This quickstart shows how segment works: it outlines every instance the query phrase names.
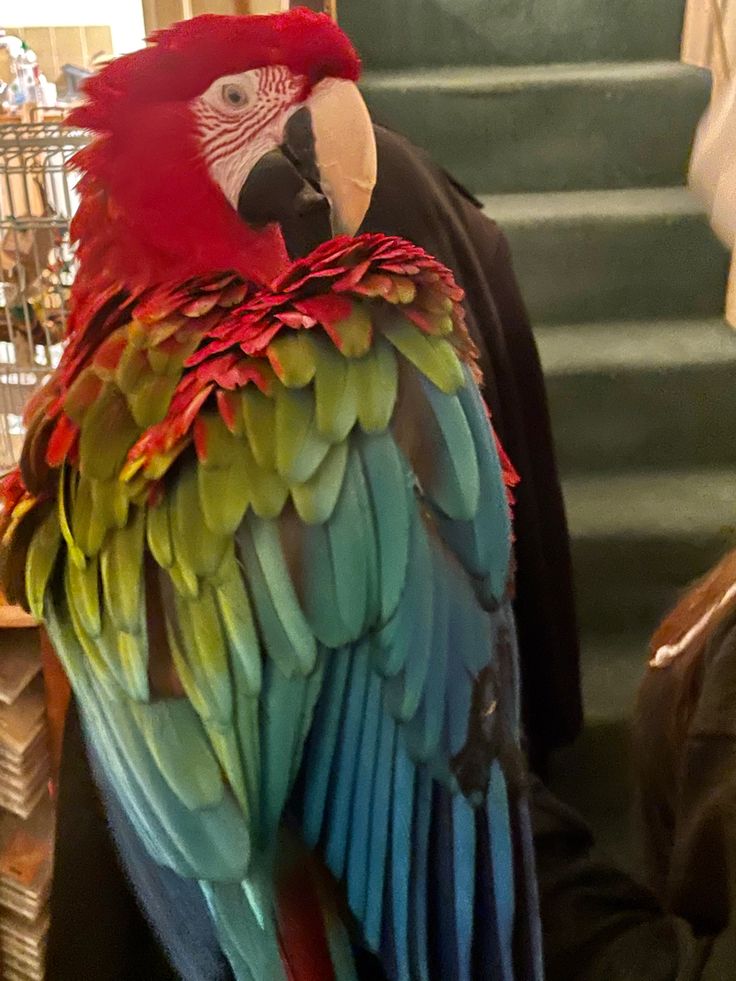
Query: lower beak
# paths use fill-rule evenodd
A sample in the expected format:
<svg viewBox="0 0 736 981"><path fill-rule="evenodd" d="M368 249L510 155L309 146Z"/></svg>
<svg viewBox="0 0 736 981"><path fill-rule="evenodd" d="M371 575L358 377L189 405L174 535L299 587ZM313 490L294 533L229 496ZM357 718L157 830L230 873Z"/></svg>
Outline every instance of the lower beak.
<svg viewBox="0 0 736 981"><path fill-rule="evenodd" d="M290 256L295 257L306 254L331 235L356 234L368 209L376 180L376 144L370 116L358 89L351 81L328 78L317 85L304 105L289 119L281 147L266 154L252 170L239 195L238 211L242 219L256 227L275 222L280 225Z"/></svg>

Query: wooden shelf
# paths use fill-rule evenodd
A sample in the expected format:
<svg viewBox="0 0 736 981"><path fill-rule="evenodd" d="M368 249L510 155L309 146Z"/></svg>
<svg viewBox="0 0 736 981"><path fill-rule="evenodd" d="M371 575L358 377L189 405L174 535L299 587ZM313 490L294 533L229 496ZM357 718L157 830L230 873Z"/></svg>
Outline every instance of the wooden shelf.
<svg viewBox="0 0 736 981"><path fill-rule="evenodd" d="M0 629L25 628L37 627L38 624L33 617L18 606L12 606L5 604L0 604Z"/></svg>

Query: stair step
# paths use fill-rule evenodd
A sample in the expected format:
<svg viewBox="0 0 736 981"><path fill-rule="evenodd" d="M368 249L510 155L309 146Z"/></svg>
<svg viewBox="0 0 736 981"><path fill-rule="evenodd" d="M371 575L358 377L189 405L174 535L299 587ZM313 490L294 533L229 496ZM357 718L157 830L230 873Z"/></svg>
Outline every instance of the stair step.
<svg viewBox="0 0 736 981"><path fill-rule="evenodd" d="M571 536L581 632L598 636L638 629L652 630L686 587L736 543L736 480L732 469L703 468L679 472L609 474L601 476L571 477L563 482Z"/></svg>
<svg viewBox="0 0 736 981"><path fill-rule="evenodd" d="M538 328L535 333L545 374L559 466L565 474L623 470L727 466L733 462L736 427L736 398L733 391L736 372L736 332L719 319L702 321L665 321L554 326Z"/></svg>
<svg viewBox="0 0 736 981"><path fill-rule="evenodd" d="M677 62L649 62L635 63L544 64L519 67L471 67L367 73L361 86L375 119L396 128L428 151L458 179L475 191L501 193L683 184L695 125L709 98L709 74Z"/></svg>
<svg viewBox="0 0 736 981"><path fill-rule="evenodd" d="M625 721L590 721L574 744L554 753L550 762L547 785L558 798L568 804L586 820L592 829L598 853L636 877L641 877L642 864L640 827L637 823L635 811L635 766L630 725Z"/></svg>
<svg viewBox="0 0 736 981"><path fill-rule="evenodd" d="M368 66L394 67L424 65L431 69L446 64L479 63L517 64L585 60L636 60L648 57L678 58L683 19L684 0L671 0L634 4L629 0L564 0L528 0L514 3L479 0L370 0L340 0L340 24L352 36Z"/></svg>
<svg viewBox="0 0 736 981"><path fill-rule="evenodd" d="M498 222L510 239L516 272L533 321L541 323L574 323L595 321L716 316L722 312L728 264L727 253L713 236L697 202L684 187L488 196L482 199L487 214Z"/></svg>
<svg viewBox="0 0 736 981"><path fill-rule="evenodd" d="M685 471L658 472L652 474L632 473L567 478L564 485L573 536L587 539L646 540L664 537L686 541L706 538L724 527L732 527L736 518L736 477L732 468L716 469L705 468Z"/></svg>
<svg viewBox="0 0 736 981"><path fill-rule="evenodd" d="M595 636L583 637L581 644L581 667L585 715L589 723L612 723L631 720L634 712L637 694L647 664L649 639L654 625L649 629L642 629L637 632L601 638Z"/></svg>

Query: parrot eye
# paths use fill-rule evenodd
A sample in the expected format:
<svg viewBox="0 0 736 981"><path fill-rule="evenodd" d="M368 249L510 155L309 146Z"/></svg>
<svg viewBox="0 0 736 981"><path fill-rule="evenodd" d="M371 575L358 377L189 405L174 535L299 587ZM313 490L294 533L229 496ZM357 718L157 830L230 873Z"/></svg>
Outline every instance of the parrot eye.
<svg viewBox="0 0 736 981"><path fill-rule="evenodd" d="M236 108L241 108L247 105L249 101L249 97L244 87L235 83L228 83L222 86L221 93L223 101L229 106Z"/></svg>

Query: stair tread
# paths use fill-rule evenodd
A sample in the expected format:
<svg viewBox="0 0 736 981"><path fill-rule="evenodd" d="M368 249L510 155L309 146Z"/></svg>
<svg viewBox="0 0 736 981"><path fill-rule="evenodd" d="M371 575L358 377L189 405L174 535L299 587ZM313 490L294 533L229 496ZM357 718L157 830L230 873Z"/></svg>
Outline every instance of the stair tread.
<svg viewBox="0 0 736 981"><path fill-rule="evenodd" d="M514 194L480 195L479 199L488 216L502 225L524 225L542 221L576 221L592 218L608 217L618 220L640 221L663 215L682 216L698 216L703 214L703 207L694 195L684 186L668 187L565 191Z"/></svg>
<svg viewBox="0 0 736 981"><path fill-rule="evenodd" d="M700 468L680 471L648 473L644 472L629 472L591 476L571 476L562 481L572 538L602 539L606 538L691 540L709 537L726 528L731 528L736 520L736 503L733 468Z"/></svg>
<svg viewBox="0 0 736 981"><path fill-rule="evenodd" d="M637 692L646 668L648 639L653 625L645 625L640 631L620 635L599 637L587 634L581 638L581 662L585 713L588 724L629 719L633 713Z"/></svg>
<svg viewBox="0 0 736 981"><path fill-rule="evenodd" d="M736 332L720 318L700 320L694 319L596 323L540 326L534 330L545 374L549 376L565 376L598 372L669 370L718 364L736 363Z"/></svg>
<svg viewBox="0 0 736 981"><path fill-rule="evenodd" d="M363 77L363 84L371 89L394 88L421 90L469 90L481 93L513 90L528 86L547 88L562 85L627 83L638 84L652 80L675 80L692 76L699 70L676 61L653 60L629 62L588 62L521 65L473 65L430 68L393 69L367 72Z"/></svg>

